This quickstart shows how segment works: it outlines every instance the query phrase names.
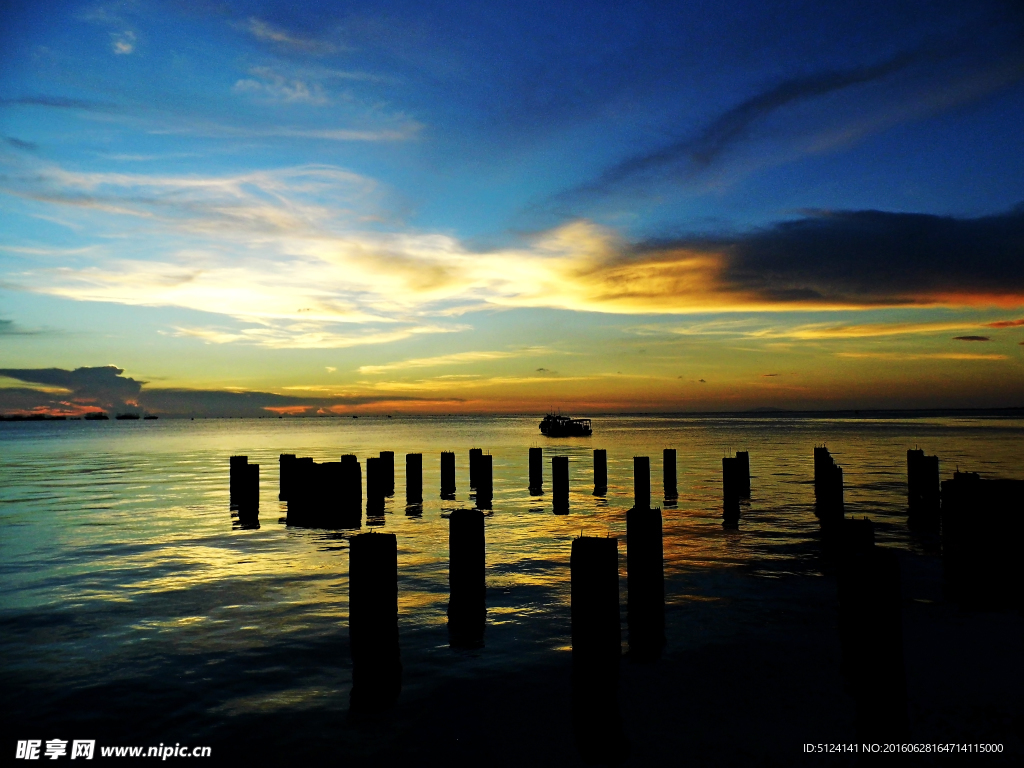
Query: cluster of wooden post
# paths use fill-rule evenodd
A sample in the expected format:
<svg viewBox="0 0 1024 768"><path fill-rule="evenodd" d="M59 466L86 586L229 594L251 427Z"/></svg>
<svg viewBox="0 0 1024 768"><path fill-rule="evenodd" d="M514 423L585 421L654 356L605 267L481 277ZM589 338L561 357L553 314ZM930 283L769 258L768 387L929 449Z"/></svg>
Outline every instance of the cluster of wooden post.
<svg viewBox="0 0 1024 768"><path fill-rule="evenodd" d="M835 463L826 446L814 446L814 473L815 513L819 520L823 530L827 533L840 530L841 522L844 516L843 485L843 477L842 468Z"/></svg>
<svg viewBox="0 0 1024 768"><path fill-rule="evenodd" d="M280 454L280 482L279 499L288 503L287 521L289 525L334 528L359 528L362 521L362 469L357 457L350 454L341 456L340 461L316 463L312 458L298 457L293 454ZM368 467L368 497L371 490L369 465Z"/></svg>
<svg viewBox="0 0 1024 768"><path fill-rule="evenodd" d="M244 524L258 520L259 506L259 464L248 464L248 456L231 456L229 460L229 504L231 509L237 510L240 522Z"/></svg>

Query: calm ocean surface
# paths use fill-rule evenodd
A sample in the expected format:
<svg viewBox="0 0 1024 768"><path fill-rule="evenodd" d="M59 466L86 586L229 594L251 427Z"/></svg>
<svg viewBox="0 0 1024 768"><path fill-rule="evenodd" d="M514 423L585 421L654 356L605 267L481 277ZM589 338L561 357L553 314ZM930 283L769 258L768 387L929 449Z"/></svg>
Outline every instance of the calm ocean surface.
<svg viewBox="0 0 1024 768"><path fill-rule="evenodd" d="M652 506L661 504L662 448L677 448L679 498L663 509L669 654L712 647L772 624L774 615L834 600L834 585L822 574L813 504L812 447L825 442L844 471L847 514L873 518L878 542L936 564L937 541L909 535L906 525L906 449L918 446L940 457L943 480L957 467L991 476L1020 477L1024 420L960 418L868 419L637 416L595 418L593 437L555 440L540 436L537 417L480 417L0 423L0 652L5 713L15 715L12 738L89 738L93 733L119 744L214 744L222 757L241 728L289 723L278 741L300 740L306 754L324 754L323 723L346 723L351 674L347 643L348 539L353 532L288 528L284 503L278 501L278 455L284 451L326 462L354 452L363 463L383 449L395 451L396 489L379 528L397 535L399 551L399 612L404 681L392 736L399 738L431 701L444 707L460 680L528 678L538 670L561 669L569 650L569 559L571 538L579 534L619 536L621 600L625 612L625 510L632 505L632 456L651 456ZM447 510L471 505L467 450L480 447L494 456L494 507L486 521L488 622L484 647L470 652L450 649L447 634ZM241 530L228 509L228 457L234 453L260 464L260 528ZM749 450L753 492L736 531L721 526L721 457ZM423 514L410 516L405 508L404 453L423 453ZM554 516L551 503L551 455L570 456L570 515ZM439 499L439 453L456 451L458 492L455 502ZM528 494L528 449L545 448L545 495ZM592 449L607 448L609 485L605 498L592 496ZM376 735L342 733L350 755L373 755Z"/></svg>

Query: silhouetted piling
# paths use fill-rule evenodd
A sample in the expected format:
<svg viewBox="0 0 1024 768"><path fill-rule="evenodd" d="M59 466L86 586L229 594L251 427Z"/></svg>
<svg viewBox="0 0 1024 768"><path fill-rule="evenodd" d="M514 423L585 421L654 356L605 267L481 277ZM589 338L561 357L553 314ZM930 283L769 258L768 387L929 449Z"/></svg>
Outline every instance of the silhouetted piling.
<svg viewBox="0 0 1024 768"><path fill-rule="evenodd" d="M289 496L287 503L287 524L291 526L307 526L313 524L315 512L319 505L319 484L316 475L316 466L312 458L306 457L297 457L291 464L290 474L291 478Z"/></svg>
<svg viewBox="0 0 1024 768"><path fill-rule="evenodd" d="M658 656L665 643L663 549L662 538L662 517L660 509L646 509L634 508L627 511L627 608L630 654L639 658L649 658Z"/></svg>
<svg viewBox="0 0 1024 768"><path fill-rule="evenodd" d="M279 493L278 497L280 501L288 501L292 490L294 462L297 456L293 454L280 454L279 461Z"/></svg>
<svg viewBox="0 0 1024 768"><path fill-rule="evenodd" d="M984 609L1014 607L1024 610L1024 581L1020 564L1019 550L1024 531L1024 480L984 479L972 472L956 472L951 480L943 481L941 485L941 527L944 577L948 596L965 606Z"/></svg>
<svg viewBox="0 0 1024 768"><path fill-rule="evenodd" d="M902 605L899 561L895 553L869 544L870 522L866 521L841 521L839 526L848 540L844 543L839 572L839 623L843 654L843 669L848 688L856 702L858 738L866 742L905 742L908 722L902 631Z"/></svg>
<svg viewBox="0 0 1024 768"><path fill-rule="evenodd" d="M239 464L236 471L240 474L236 481L236 495L239 520L241 523L251 525L258 519L259 511L259 464Z"/></svg>
<svg viewBox="0 0 1024 768"><path fill-rule="evenodd" d="M722 462L723 494L723 526L733 528L738 526L740 511L740 498L742 486L741 480L742 466L736 457L723 457Z"/></svg>
<svg viewBox="0 0 1024 768"><path fill-rule="evenodd" d="M559 513L567 513L569 509L569 462L567 456L553 456L552 461L552 483L554 512Z"/></svg>
<svg viewBox="0 0 1024 768"><path fill-rule="evenodd" d="M384 514L386 488L385 469L380 458L369 456L366 460L366 474L367 516L378 516Z"/></svg>
<svg viewBox="0 0 1024 768"><path fill-rule="evenodd" d="M382 451L378 454L381 460L381 480L383 491L385 496L393 496L395 487L394 451Z"/></svg>
<svg viewBox="0 0 1024 768"><path fill-rule="evenodd" d="M460 509L452 512L449 518L449 551L450 557L449 572L450 598L448 608L448 620L450 643L453 647L479 647L483 641L486 608L485 595L485 545L484 514L478 510Z"/></svg>
<svg viewBox="0 0 1024 768"><path fill-rule="evenodd" d="M454 452L445 451L441 453L440 465L441 473L441 485L440 490L442 498L453 496L456 491L456 471L455 456Z"/></svg>
<svg viewBox="0 0 1024 768"><path fill-rule="evenodd" d="M493 495L493 456L489 454L482 454L477 459L477 477L476 500L478 509L490 509Z"/></svg>
<svg viewBox="0 0 1024 768"><path fill-rule="evenodd" d="M650 507L650 466L649 457L634 457L634 507L645 509Z"/></svg>
<svg viewBox="0 0 1024 768"><path fill-rule="evenodd" d="M617 762L625 755L626 745L617 699L621 640L619 617L617 540L612 538L581 537L573 539L571 553L571 611L573 691L572 708L574 734L578 750L586 761Z"/></svg>
<svg viewBox="0 0 1024 768"><path fill-rule="evenodd" d="M338 528L343 527L343 466L340 462L325 462L316 464L316 481L318 485L319 504L315 510L312 524L316 527L329 528Z"/></svg>
<svg viewBox="0 0 1024 768"><path fill-rule="evenodd" d="M536 447L529 449L529 489L532 495L541 493L543 487L542 448Z"/></svg>
<svg viewBox="0 0 1024 768"><path fill-rule="evenodd" d="M843 476L842 469L834 461L826 447L817 445L814 449L814 467L815 513L819 519L824 534L829 535L838 528L844 515L843 488Z"/></svg>
<svg viewBox="0 0 1024 768"><path fill-rule="evenodd" d="M676 499L678 497L676 472L677 468L677 454L676 449L663 449L663 476L664 498L668 500Z"/></svg>
<svg viewBox="0 0 1024 768"><path fill-rule="evenodd" d="M940 483L939 460L937 456L926 456L923 450L913 449L907 451L908 503L908 524L916 529L935 531L939 530L940 514Z"/></svg>
<svg viewBox="0 0 1024 768"><path fill-rule="evenodd" d="M594 495L600 496L605 494L607 490L607 451L604 449L595 449L593 453L594 471Z"/></svg>
<svg viewBox="0 0 1024 768"><path fill-rule="evenodd" d="M399 650L397 596L397 541L394 534L366 533L353 536L350 540L350 600L349 604L351 653L353 661L351 703L353 711L375 711L392 705L400 693L402 669ZM367 459L368 467L374 459Z"/></svg>
<svg viewBox="0 0 1024 768"><path fill-rule="evenodd" d="M422 486L422 454L418 453L406 454L406 496L407 504L418 504L423 501Z"/></svg>
<svg viewBox="0 0 1024 768"><path fill-rule="evenodd" d="M233 508L237 506L244 478L244 468L248 463L248 457L236 455L229 458L229 505Z"/></svg>
<svg viewBox="0 0 1024 768"><path fill-rule="evenodd" d="M476 489L478 484L479 459L482 455L482 449L476 448L471 448L469 452L469 483L470 489Z"/></svg>
<svg viewBox="0 0 1024 768"><path fill-rule="evenodd" d="M341 491L342 527L360 527L362 520L362 471L361 466L356 456L351 454L341 455L341 468L342 482Z"/></svg>
<svg viewBox="0 0 1024 768"><path fill-rule="evenodd" d="M738 481L740 485L739 491L742 498L749 498L751 493L749 457L749 452L746 451L736 452L736 457L738 465Z"/></svg>

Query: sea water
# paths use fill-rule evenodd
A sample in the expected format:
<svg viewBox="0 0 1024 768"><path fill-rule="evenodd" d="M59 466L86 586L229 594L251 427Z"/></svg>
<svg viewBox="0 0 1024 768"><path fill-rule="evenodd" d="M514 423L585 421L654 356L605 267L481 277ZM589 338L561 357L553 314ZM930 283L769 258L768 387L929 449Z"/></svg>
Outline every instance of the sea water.
<svg viewBox="0 0 1024 768"><path fill-rule="evenodd" d="M241 749L238 736L316 756L343 742L352 762L388 749L377 740L416 732L425 707L467 708L453 691L476 680L505 680L475 692L531 679L565 699L557 675L569 653L569 557L572 538L579 535L618 537L623 611L625 604L625 511L632 506L633 456L650 456L652 506L663 506L668 637L667 656L710 648L773 625L786 610L826 612L835 594L821 561L818 524L813 512L813 446L825 443L843 470L847 515L873 519L878 543L937 564L937 540L911 535L906 526L906 450L917 447L939 456L943 480L957 467L991 476L1019 476L1024 420L972 418L854 418L759 416L596 416L591 438L543 438L535 416L316 418L0 423L0 666L11 738L104 738L113 743L213 743L221 756ZM286 504L278 501L278 456L284 452L330 462L349 452L364 460L384 450L395 451L395 494L386 500L384 516L362 525L397 535L400 642L404 669L403 690L388 731L370 733L347 717L352 668L348 655L348 540L355 532L289 527ZM487 624L484 646L469 652L451 648L446 628L448 511L475 505L468 478L468 452L473 446L493 455L493 499L485 523L487 555ZM236 453L260 465L259 528L242 528L228 507L228 457ZM752 492L736 530L722 527L721 458L749 450ZM551 494L551 457L570 457L570 514L554 515ZM406 507L404 454L423 453L423 504ZM455 451L458 489L454 501L440 498L440 453ZM678 498L662 498L662 449L677 449ZM544 448L544 493L532 496L528 487L528 448ZM593 494L593 449L608 450L608 491ZM572 759L571 739L546 732L537 742ZM519 705L490 703L505 718L531 719ZM478 733L472 740L498 763L502 750Z"/></svg>

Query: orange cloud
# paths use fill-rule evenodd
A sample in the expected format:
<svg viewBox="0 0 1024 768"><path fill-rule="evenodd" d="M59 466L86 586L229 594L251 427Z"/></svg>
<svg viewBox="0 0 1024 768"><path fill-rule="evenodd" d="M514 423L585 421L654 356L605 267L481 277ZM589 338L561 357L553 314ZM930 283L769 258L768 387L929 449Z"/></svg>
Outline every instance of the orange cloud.
<svg viewBox="0 0 1024 768"><path fill-rule="evenodd" d="M268 411L281 415L303 415L314 406L297 406L266 406L262 409Z"/></svg>

